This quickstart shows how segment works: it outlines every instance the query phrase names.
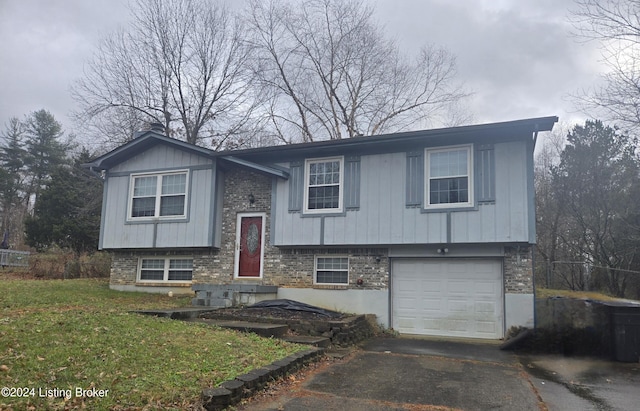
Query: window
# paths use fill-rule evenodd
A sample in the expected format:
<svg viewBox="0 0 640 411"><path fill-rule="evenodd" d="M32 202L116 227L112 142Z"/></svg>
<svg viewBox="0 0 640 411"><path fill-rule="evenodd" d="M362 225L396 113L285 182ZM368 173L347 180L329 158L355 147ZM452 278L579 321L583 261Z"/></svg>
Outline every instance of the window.
<svg viewBox="0 0 640 411"><path fill-rule="evenodd" d="M426 164L425 168L427 176L426 181L426 207L456 207L473 205L473 195L471 146L459 146L456 147L426 151Z"/></svg>
<svg viewBox="0 0 640 411"><path fill-rule="evenodd" d="M343 157L338 158L316 159L305 161L305 212L309 213L326 212L342 212L343 183Z"/></svg>
<svg viewBox="0 0 640 411"><path fill-rule="evenodd" d="M129 220L160 217L167 218L186 217L186 204L187 172L175 172L171 173L148 175L142 175L132 176L132 189L130 207Z"/></svg>
<svg viewBox="0 0 640 411"><path fill-rule="evenodd" d="M164 282L191 282L193 271L193 260L186 258L144 258L140 260L139 269L139 281Z"/></svg>
<svg viewBox="0 0 640 411"><path fill-rule="evenodd" d="M335 284L348 285L349 261L348 257L316 257L315 284Z"/></svg>

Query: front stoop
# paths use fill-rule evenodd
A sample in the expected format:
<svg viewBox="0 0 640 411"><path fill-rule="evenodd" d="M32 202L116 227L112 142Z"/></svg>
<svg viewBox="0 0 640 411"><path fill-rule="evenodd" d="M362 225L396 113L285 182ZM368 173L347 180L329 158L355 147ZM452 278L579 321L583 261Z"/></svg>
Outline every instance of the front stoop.
<svg viewBox="0 0 640 411"><path fill-rule="evenodd" d="M192 284L192 290L197 294L191 303L195 306L201 306L217 308L226 308L234 306L249 305L262 301L276 298L278 287L258 284L206 284Z"/></svg>

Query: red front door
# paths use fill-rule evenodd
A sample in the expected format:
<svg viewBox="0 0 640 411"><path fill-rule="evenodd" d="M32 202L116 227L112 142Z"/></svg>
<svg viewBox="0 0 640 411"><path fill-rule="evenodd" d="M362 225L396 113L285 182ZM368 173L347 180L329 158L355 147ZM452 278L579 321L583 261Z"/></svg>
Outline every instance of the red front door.
<svg viewBox="0 0 640 411"><path fill-rule="evenodd" d="M238 274L239 277L260 277L261 265L262 235L262 217L242 217L240 221L239 261Z"/></svg>

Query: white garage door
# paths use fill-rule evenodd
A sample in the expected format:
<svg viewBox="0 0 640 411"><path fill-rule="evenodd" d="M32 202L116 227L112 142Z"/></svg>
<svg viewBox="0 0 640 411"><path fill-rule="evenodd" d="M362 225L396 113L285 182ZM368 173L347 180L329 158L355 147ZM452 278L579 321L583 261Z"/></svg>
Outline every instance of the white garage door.
<svg viewBox="0 0 640 411"><path fill-rule="evenodd" d="M502 269L500 260L406 259L394 261L392 265L392 327L400 333L445 336L498 339L503 337L503 302Z"/></svg>

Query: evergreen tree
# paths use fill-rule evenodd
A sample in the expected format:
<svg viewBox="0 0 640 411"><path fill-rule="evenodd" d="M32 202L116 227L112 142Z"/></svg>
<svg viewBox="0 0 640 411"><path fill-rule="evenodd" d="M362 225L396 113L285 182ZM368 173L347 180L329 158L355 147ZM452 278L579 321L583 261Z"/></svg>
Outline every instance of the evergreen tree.
<svg viewBox="0 0 640 411"><path fill-rule="evenodd" d="M26 148L27 152L25 164L27 170L26 201L35 200L43 187L55 169L59 166L68 163L67 156L73 145L68 141L66 142L61 141L64 134L60 123L56 121L52 114L43 109L30 114L24 123L26 139Z"/></svg>
<svg viewBox="0 0 640 411"><path fill-rule="evenodd" d="M81 168L81 164L88 162L92 156L84 149L76 158L73 165L60 165L56 167L47 183L36 200L33 217L28 217L25 222L25 227L27 238L27 243L40 251L54 244L62 248L69 248L78 253L95 251L98 245L102 196L102 183L85 169Z"/></svg>
<svg viewBox="0 0 640 411"><path fill-rule="evenodd" d="M0 148L0 236L4 236L5 231L9 233L9 243L14 244L21 241L22 221L25 213L23 185L24 184L26 151L24 147L24 127L17 117L12 117L6 127L6 131L0 136L3 142Z"/></svg>

